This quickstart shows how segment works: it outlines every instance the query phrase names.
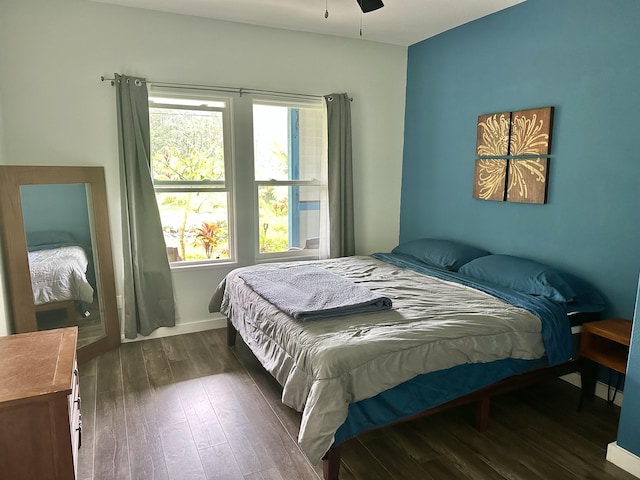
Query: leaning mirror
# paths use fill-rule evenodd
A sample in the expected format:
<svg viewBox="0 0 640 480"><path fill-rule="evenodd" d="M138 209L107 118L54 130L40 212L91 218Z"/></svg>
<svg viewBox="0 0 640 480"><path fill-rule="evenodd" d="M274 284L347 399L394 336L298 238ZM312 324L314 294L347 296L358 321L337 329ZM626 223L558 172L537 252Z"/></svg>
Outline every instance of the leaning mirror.
<svg viewBox="0 0 640 480"><path fill-rule="evenodd" d="M78 326L78 360L83 361L118 345L120 338L104 177L102 167L68 167L0 166L0 223L13 325L16 333L72 326Z"/></svg>

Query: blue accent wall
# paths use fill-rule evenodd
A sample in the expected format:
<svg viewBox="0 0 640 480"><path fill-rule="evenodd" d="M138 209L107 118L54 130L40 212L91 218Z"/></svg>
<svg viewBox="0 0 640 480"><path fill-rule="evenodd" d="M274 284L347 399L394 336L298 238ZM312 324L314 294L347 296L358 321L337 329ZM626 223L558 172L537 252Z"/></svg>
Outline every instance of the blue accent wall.
<svg viewBox="0 0 640 480"><path fill-rule="evenodd" d="M427 236L459 239L495 252L519 255L549 263L589 280L606 296L609 305L605 315L632 318L640 268L640 71L640 0L529 0L521 4L470 23L409 47L408 61L400 236L401 241ZM547 205L536 205L476 200L472 198L477 116L481 114L545 106L555 106ZM626 388L619 444L638 455L640 451L636 432L640 431L639 333L636 327Z"/></svg>

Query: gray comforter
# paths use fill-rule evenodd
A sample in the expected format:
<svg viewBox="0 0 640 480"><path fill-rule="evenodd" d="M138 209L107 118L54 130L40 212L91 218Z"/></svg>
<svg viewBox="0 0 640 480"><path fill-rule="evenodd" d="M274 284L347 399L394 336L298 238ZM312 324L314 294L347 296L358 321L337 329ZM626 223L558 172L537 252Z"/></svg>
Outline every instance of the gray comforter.
<svg viewBox="0 0 640 480"><path fill-rule="evenodd" d="M374 396L420 374L449 368L466 363L489 362L507 358L535 359L545 355L540 321L535 315L475 289L396 267L370 257L350 257L310 262L392 299L394 308L387 311L331 318L312 322L300 322L268 303L242 280L241 274L249 269L259 271L292 264L268 264L237 269L229 274L212 300L209 310L215 310L220 300L220 311L226 315L262 364L283 385L282 402L303 413L298 443L311 462L317 463L332 445L335 432L346 419L348 404Z"/></svg>
<svg viewBox="0 0 640 480"><path fill-rule="evenodd" d="M86 277L86 273L88 265L88 260L85 250L78 246L63 246L58 248L37 250L28 253L28 258L35 306L55 302L74 300L81 301L92 304L94 292Z"/></svg>

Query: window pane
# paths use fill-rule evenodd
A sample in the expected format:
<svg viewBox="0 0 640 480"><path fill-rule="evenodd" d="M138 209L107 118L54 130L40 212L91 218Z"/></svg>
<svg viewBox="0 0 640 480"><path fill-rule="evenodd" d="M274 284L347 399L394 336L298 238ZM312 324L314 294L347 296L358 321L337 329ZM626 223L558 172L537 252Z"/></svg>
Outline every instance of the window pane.
<svg viewBox="0 0 640 480"><path fill-rule="evenodd" d="M224 181L225 177L224 166L224 152L223 119L222 112L217 111L197 110L175 108L150 108L151 156L151 163L154 181L187 181L220 180Z"/></svg>
<svg viewBox="0 0 640 480"><path fill-rule="evenodd" d="M228 196L226 192L182 192L178 193L156 193L169 258L170 262L224 259L230 258L229 252L228 209Z"/></svg>
<svg viewBox="0 0 640 480"><path fill-rule="evenodd" d="M312 186L258 186L259 202L260 253L286 252L290 250L318 248L320 208L320 187Z"/></svg>
<svg viewBox="0 0 640 480"><path fill-rule="evenodd" d="M253 104L255 180L303 180L320 179L320 171L322 154L323 110L319 108L297 108L275 105Z"/></svg>

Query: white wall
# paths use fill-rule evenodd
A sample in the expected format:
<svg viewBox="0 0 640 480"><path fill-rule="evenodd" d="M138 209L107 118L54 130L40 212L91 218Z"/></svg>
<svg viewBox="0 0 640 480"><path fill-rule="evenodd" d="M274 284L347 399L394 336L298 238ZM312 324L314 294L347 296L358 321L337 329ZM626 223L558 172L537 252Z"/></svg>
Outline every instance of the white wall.
<svg viewBox="0 0 640 480"><path fill-rule="evenodd" d="M0 138L4 137L4 154L0 162L8 164L98 165L105 166L118 292L122 291L120 252L118 157L114 89L99 80L100 75L111 77L114 72L145 77L155 81L234 86L315 94L347 92L355 98L352 107L357 252L362 254L391 249L398 239L405 86L407 58L406 48L364 41L265 28L76 0L1 0L0 5L0 116ZM180 324L208 319L207 304L213 288L228 269L208 269L174 271Z"/></svg>

